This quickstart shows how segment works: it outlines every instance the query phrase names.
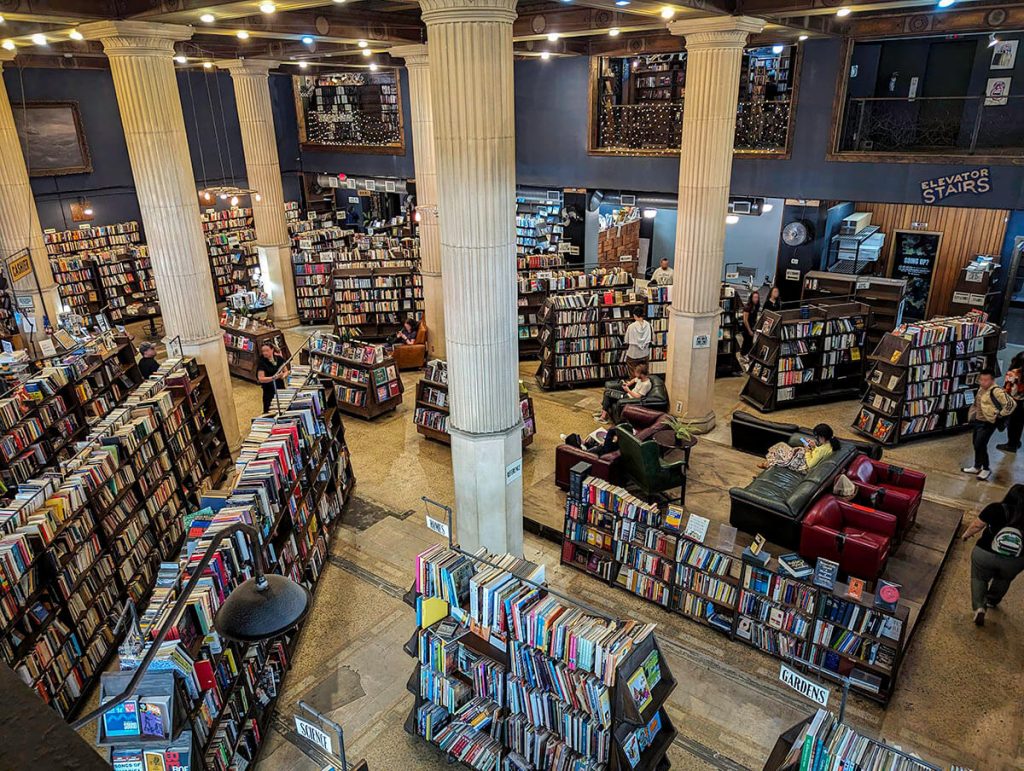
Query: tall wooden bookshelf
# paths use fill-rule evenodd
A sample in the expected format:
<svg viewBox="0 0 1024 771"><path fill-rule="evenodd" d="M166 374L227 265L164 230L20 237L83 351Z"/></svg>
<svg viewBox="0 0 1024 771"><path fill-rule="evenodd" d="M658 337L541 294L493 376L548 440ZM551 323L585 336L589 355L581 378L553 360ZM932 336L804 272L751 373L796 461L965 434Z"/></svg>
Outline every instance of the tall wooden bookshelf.
<svg viewBox="0 0 1024 771"><path fill-rule="evenodd" d="M415 267L338 267L333 274L334 293L333 300L335 333L340 337L358 336L370 340L386 340L398 332L406 318L422 319L424 310L422 277Z"/></svg>
<svg viewBox="0 0 1024 771"><path fill-rule="evenodd" d="M201 214L201 220L208 251L216 298L218 302L226 301L229 296L238 292L250 290L258 285L259 262L252 208L232 207L225 210L208 209Z"/></svg>
<svg viewBox="0 0 1024 771"><path fill-rule="evenodd" d="M62 302L75 313L84 317L90 317L101 309L104 303L102 289L97 278L95 265L92 260L81 257L50 257L51 268Z"/></svg>
<svg viewBox="0 0 1024 771"><path fill-rule="evenodd" d="M716 364L716 377L725 377L739 375L742 371L736 355L739 351L740 319L742 312L742 302L734 287L723 283L720 296L721 314L717 345Z"/></svg>
<svg viewBox="0 0 1024 771"><path fill-rule="evenodd" d="M967 415L974 398L978 370L994 367L1002 341L1001 330L979 311L957 317L941 317L930 321L903 325L885 336L869 358L871 367L867 375L867 386L859 413L852 426L856 432L880 443L891 445L917 438L962 430L969 426Z"/></svg>
<svg viewBox="0 0 1024 771"><path fill-rule="evenodd" d="M748 377L740 397L763 412L806 403L817 403L854 396L860 392L866 363L865 337L871 315L869 307L860 303L838 303L822 306L813 305L793 310L763 312L759 319L749 357Z"/></svg>
<svg viewBox="0 0 1024 771"><path fill-rule="evenodd" d="M304 324L330 324L332 313L333 273L340 254L351 249L352 231L336 227L297 230L292 236L292 257L297 305L300 321Z"/></svg>
<svg viewBox="0 0 1024 771"><path fill-rule="evenodd" d="M368 343L357 340L346 340L330 335L319 335L308 342L302 356L318 374L333 380L339 409L350 414L369 419L396 409L401 404L404 385L399 374L389 346Z"/></svg>
<svg viewBox="0 0 1024 771"><path fill-rule="evenodd" d="M143 244L127 247L116 247L107 251L91 253L112 321L122 324L156 319L161 315L147 247Z"/></svg>

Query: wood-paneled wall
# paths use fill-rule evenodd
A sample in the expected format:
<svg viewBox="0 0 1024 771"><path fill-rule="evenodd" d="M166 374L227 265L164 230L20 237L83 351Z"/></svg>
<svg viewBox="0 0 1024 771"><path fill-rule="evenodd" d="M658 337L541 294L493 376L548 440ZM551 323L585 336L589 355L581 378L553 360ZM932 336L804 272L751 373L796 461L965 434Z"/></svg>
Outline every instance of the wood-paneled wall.
<svg viewBox="0 0 1024 771"><path fill-rule="evenodd" d="M943 233L933 274L927 313L929 317L948 313L954 286L960 270L977 254L998 255L1002 249L1009 212L1004 209L1000 210L919 205L867 203L855 203L856 211L868 211L872 213L871 225L879 225L887 237L883 251L884 274L890 276L893 262L892 257L895 241L895 230L918 230ZM915 223L921 223L916 229L910 226Z"/></svg>

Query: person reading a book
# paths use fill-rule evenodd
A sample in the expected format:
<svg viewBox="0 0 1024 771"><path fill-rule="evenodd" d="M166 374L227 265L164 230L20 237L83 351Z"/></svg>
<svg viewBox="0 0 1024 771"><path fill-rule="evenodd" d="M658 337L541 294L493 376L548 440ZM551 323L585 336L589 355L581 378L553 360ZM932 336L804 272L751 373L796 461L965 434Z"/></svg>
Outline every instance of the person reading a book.
<svg viewBox="0 0 1024 771"><path fill-rule="evenodd" d="M759 464L758 468L765 469L775 466L785 467L795 471L806 472L831 454L839 449L840 445L839 440L835 438L833 430L828 424L818 424L813 429L814 439L801 438L799 446L794 447L784 442L777 443L768 450L765 461Z"/></svg>
<svg viewBox="0 0 1024 771"><path fill-rule="evenodd" d="M649 360L653 335L652 325L646 320L644 306L637 306L633 312L634 321L627 326L624 341L627 345L626 358L626 365L631 366L641 363L645 363Z"/></svg>
<svg viewBox="0 0 1024 771"><path fill-rule="evenodd" d="M262 385L263 393L263 413L269 412L277 388L283 387L283 382L288 375L290 371L280 350L270 343L266 342L260 346L260 356L257 366L257 380Z"/></svg>
<svg viewBox="0 0 1024 771"><path fill-rule="evenodd" d="M420 322L410 317L405 319L402 327L395 336L393 343L395 345L410 345L415 344Z"/></svg>
<svg viewBox="0 0 1024 771"><path fill-rule="evenodd" d="M987 609L997 608L1014 579L1024 571L1024 548L1022 544L1022 532L1024 528L1024 484L1014 484L1000 502L992 503L984 507L973 522L963 531L962 540L967 541L976 535L981 534L972 552L971 588L974 623L983 627Z"/></svg>
<svg viewBox="0 0 1024 771"><path fill-rule="evenodd" d="M602 409L599 418L602 422L609 422L610 414L614 406L619 400L627 397L641 399L649 393L652 387L646 363L641 362L633 366L633 378L622 381L617 385L609 384L605 390L602 403Z"/></svg>
<svg viewBox="0 0 1024 771"><path fill-rule="evenodd" d="M599 427L585 438L576 433L570 434L561 434L562 441L571 446L597 455L602 456L618 451L617 431Z"/></svg>

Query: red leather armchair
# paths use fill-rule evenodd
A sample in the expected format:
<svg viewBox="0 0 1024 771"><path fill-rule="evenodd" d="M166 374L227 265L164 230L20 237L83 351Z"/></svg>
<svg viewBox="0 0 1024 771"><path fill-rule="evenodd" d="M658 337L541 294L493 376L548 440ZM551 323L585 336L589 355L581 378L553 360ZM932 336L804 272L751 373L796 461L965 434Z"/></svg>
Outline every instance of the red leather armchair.
<svg viewBox="0 0 1024 771"><path fill-rule="evenodd" d="M921 500L926 478L924 474L879 461L875 461L864 455L858 455L852 461L846 472L857 488L856 501L877 510L893 514L898 520L897 538L901 539L914 523Z"/></svg>
<svg viewBox="0 0 1024 771"><path fill-rule="evenodd" d="M821 557L838 562L842 572L869 580L877 579L884 570L897 530L897 518L891 514L841 500L832 495L825 495L814 503L803 519L799 552L805 559L812 560Z"/></svg>
<svg viewBox="0 0 1024 771"><path fill-rule="evenodd" d="M621 457L618 451L602 456L563 443L557 446L555 451L556 471L555 484L563 490L569 490L569 470L581 460L592 465L591 475L607 481L615 482L622 481ZM664 412L627 404L622 411L622 421L628 423L641 441L649 437L662 428L662 421L668 417ZM613 426L608 430L614 430Z"/></svg>
<svg viewBox="0 0 1024 771"><path fill-rule="evenodd" d="M419 369L424 367L426 359L426 346L428 330L425 320L420 320L415 343L394 346L393 354L398 370L404 370Z"/></svg>

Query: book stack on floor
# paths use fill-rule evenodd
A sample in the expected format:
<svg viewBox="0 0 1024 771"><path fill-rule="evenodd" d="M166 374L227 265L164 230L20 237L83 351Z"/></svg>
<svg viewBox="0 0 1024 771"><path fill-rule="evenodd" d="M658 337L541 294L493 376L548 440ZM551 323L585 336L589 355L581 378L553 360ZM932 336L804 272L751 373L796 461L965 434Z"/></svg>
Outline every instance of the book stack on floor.
<svg viewBox="0 0 1024 771"><path fill-rule="evenodd" d="M596 617L534 585L544 581L544 568L511 555L476 554L491 566L439 544L417 556L415 582L406 599L417 611L417 629L404 650L419 661L406 685L416 698L404 728L439 748L447 757L477 771L527 771L531 769L668 769L666 750L677 734L663 706L676 683L656 641L653 625Z"/></svg>
<svg viewBox="0 0 1024 771"><path fill-rule="evenodd" d="M994 367L1002 339L999 327L989 322L985 313L973 312L963 316L938 318L930 321L903 325L885 337L870 357L871 368L867 374L867 390L853 428L856 432L880 443L890 445L917 438L961 430L969 426L967 415L974 398L979 369Z"/></svg>
<svg viewBox="0 0 1024 771"><path fill-rule="evenodd" d="M265 343L275 347L286 360L290 354L284 334L271 323L225 309L221 314L220 326L224 334L224 341L228 359L230 374L257 383L257 368L261 353L261 348Z"/></svg>
<svg viewBox="0 0 1024 771"><path fill-rule="evenodd" d="M213 620L219 607L232 589L251 575L252 559L249 542L236 537L223 542L139 689L126 704L135 700L140 721L114 736L101 725L100 742L111 747L111 759L125 758L124 763L177 753L179 765L198 771L225 771L252 766L263 745L301 627L273 640L249 645L227 641L214 632ZM121 669L134 669L218 529L239 522L250 524L259 532L259 544L267 571L285 575L314 591L328 555L330 533L355 482L331 388L306 380L305 368L296 368L285 390L288 401L278 416L254 419L251 433L243 443L233 490L213 508L202 509L188 519L187 543L176 562L163 562L155 596L140 617L141 647L122 654ZM165 720L146 731L145 714L155 702ZM113 694L128 680L128 672L103 677ZM173 674L173 683L167 683L166 674Z"/></svg>
<svg viewBox="0 0 1024 771"><path fill-rule="evenodd" d="M224 302L230 295L259 286L259 264L252 208L231 207L225 210L208 209L201 214L202 225L206 241L217 302Z"/></svg>
<svg viewBox="0 0 1024 771"><path fill-rule="evenodd" d="M389 346L362 342L358 340L343 340L336 336L320 334L309 340L302 354L303 360L308 362L317 373L334 381L339 407L342 411L365 418L372 418L395 409L401 404L404 388Z"/></svg>
<svg viewBox="0 0 1024 771"><path fill-rule="evenodd" d="M297 307L301 324L329 324L332 314L331 305L333 290L332 284L335 265L352 250L353 231L337 227L318 227L299 230L298 225L305 225L308 221L299 221L293 234L291 249Z"/></svg>
<svg viewBox="0 0 1024 771"><path fill-rule="evenodd" d="M406 318L422 320L424 307L422 277L417 268L411 265L407 267L343 267L335 269L333 281L334 291L333 300L335 333L342 337L358 336L364 339L383 340L391 337L400 330Z"/></svg>
<svg viewBox="0 0 1024 771"><path fill-rule="evenodd" d="M777 312L765 311L759 319L749 357L748 378L741 393L742 398L763 412L808 403L817 403L857 395L862 387L866 360L865 337L870 321L870 309L862 303L839 303Z"/></svg>

